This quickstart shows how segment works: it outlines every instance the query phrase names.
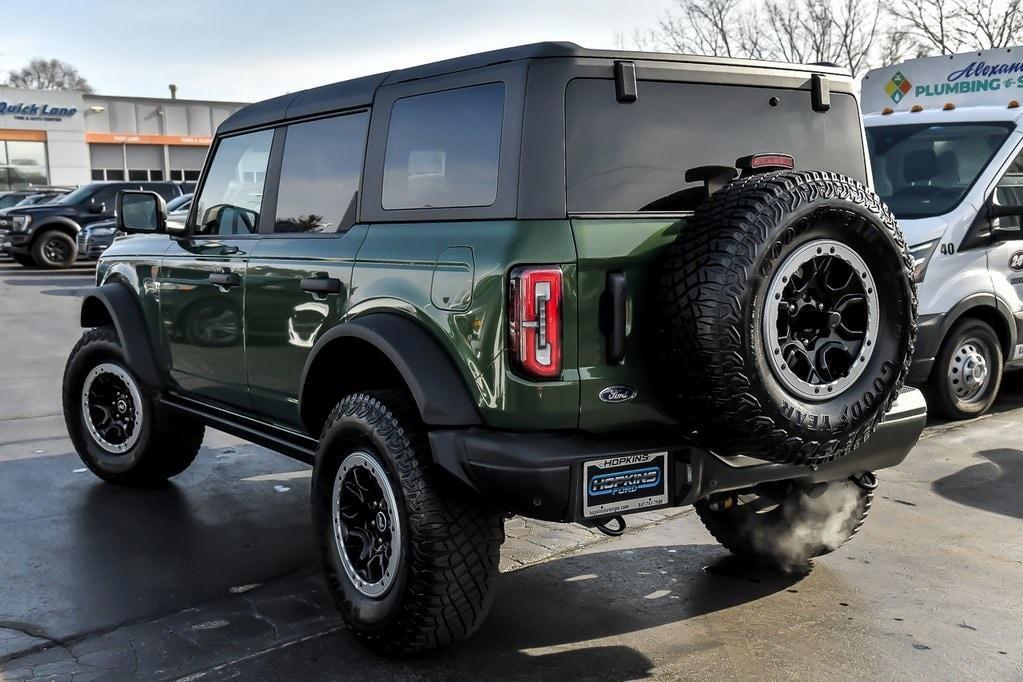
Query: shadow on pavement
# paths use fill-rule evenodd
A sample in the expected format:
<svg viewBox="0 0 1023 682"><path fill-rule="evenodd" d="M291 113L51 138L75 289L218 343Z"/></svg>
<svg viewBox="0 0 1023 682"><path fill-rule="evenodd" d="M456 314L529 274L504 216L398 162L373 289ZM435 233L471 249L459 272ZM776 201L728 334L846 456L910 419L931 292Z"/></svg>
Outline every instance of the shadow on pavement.
<svg viewBox="0 0 1023 682"><path fill-rule="evenodd" d="M1023 449L994 449L976 452L976 457L986 460L966 467L955 473L934 481L931 486L936 493L955 502L987 511L1017 518L1023 518L1023 498L1020 494L1020 487L1023 482Z"/></svg>

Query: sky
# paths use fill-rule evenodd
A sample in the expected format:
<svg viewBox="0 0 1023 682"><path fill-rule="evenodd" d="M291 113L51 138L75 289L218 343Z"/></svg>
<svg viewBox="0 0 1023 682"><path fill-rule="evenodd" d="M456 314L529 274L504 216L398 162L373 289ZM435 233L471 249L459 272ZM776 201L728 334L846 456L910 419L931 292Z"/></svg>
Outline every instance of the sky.
<svg viewBox="0 0 1023 682"><path fill-rule="evenodd" d="M251 102L326 83L485 50L545 40L571 41L590 48L614 48L617 35L652 27L670 6L673 0L476 0L471 2L390 0L319 2L308 0L206 0L167 0L160 2L109 0L50 0L44 4L10 0L0 0L4 37L0 44L0 72L3 78L35 57L55 58L74 64L98 93L107 95L165 97L170 83L177 84L179 98Z"/></svg>

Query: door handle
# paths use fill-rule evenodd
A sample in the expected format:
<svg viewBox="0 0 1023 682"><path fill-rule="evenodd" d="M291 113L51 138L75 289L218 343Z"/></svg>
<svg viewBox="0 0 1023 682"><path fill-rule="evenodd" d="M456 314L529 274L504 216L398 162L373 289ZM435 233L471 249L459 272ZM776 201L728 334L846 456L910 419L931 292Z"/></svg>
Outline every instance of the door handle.
<svg viewBox="0 0 1023 682"><path fill-rule="evenodd" d="M609 318L605 331L606 341L606 359L609 364L617 365L623 361L625 356L626 316L627 286L624 272L607 272L606 281L606 289L608 298Z"/></svg>
<svg viewBox="0 0 1023 682"><path fill-rule="evenodd" d="M240 285L241 279L239 275L233 272L217 272L209 274L208 279L212 284L223 287L228 288Z"/></svg>
<svg viewBox="0 0 1023 682"><path fill-rule="evenodd" d="M341 289L341 282L338 278L315 277L310 278L302 278L300 282L300 288L305 291L317 294L323 294L340 293Z"/></svg>

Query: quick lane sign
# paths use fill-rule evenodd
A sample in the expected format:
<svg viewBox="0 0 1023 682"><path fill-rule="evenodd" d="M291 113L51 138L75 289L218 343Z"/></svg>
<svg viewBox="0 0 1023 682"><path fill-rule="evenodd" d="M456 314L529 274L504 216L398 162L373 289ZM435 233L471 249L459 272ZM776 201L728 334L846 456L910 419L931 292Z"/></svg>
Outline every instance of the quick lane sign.
<svg viewBox="0 0 1023 682"><path fill-rule="evenodd" d="M0 115L12 117L21 120L64 120L75 115L79 110L74 107L55 107L48 104L26 103L22 102L14 103L0 101Z"/></svg>

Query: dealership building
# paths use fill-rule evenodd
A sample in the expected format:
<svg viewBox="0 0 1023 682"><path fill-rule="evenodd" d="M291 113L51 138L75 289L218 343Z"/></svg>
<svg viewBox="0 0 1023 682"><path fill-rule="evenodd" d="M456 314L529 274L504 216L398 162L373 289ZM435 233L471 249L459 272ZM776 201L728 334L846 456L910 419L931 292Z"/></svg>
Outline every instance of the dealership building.
<svg viewBox="0 0 1023 682"><path fill-rule="evenodd" d="M245 104L233 102L109 96L60 91L26 90L0 86L0 190L42 185L73 186L96 180L168 180L182 182L196 182L215 130L222 121Z"/></svg>

